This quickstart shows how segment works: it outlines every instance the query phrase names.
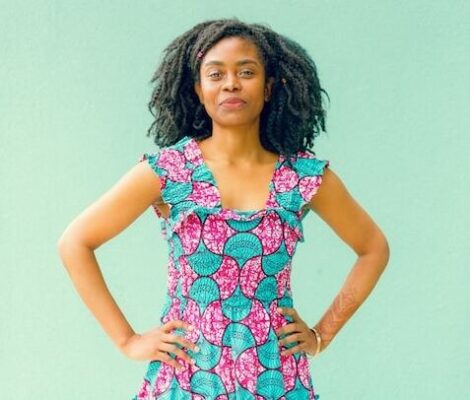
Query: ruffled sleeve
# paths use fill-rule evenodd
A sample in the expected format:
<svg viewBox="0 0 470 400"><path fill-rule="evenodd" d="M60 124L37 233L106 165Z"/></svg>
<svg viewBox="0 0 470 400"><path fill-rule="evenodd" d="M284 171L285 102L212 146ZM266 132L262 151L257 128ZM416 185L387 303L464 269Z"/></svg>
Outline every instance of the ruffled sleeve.
<svg viewBox="0 0 470 400"><path fill-rule="evenodd" d="M151 153L145 153L140 157L140 161L147 161L160 180L161 184L161 195L162 201L170 207L170 217L175 217L175 205L178 205L179 210L184 209L188 199L193 189L191 179L192 170L189 166L184 152L184 148L180 145L183 141L173 146L167 147ZM155 211L159 217L163 216L154 204Z"/></svg>
<svg viewBox="0 0 470 400"><path fill-rule="evenodd" d="M155 152L144 153L139 157L138 162L142 162L146 161L158 177L161 185L160 188L161 195L163 202L168 203L169 201L166 191L167 179L168 173L166 168L161 165L161 159L162 151L157 151ZM154 203L153 208L158 217L164 218L163 214L160 211Z"/></svg>
<svg viewBox="0 0 470 400"><path fill-rule="evenodd" d="M305 152L301 152L295 160L293 164L298 176L298 180L296 193L298 194L298 198L296 202L296 205L300 213L301 219L305 217L309 210L307 206L310 201L318 191L321 185L325 168L329 167L330 163L330 160L319 159L313 154Z"/></svg>

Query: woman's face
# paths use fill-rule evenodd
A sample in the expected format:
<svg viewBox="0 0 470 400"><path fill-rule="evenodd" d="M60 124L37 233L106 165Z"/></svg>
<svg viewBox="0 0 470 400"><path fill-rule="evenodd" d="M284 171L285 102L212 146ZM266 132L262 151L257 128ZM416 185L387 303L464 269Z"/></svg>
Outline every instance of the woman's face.
<svg viewBox="0 0 470 400"><path fill-rule="evenodd" d="M203 57L200 70L200 81L195 83L195 90L207 113L215 124L223 126L250 125L255 122L259 123L259 117L265 103L270 98L273 78L265 83L265 71L263 62L258 53L258 49L254 43L246 39L238 37L228 37L222 39L213 46ZM230 98L236 98L229 102L223 102Z"/></svg>

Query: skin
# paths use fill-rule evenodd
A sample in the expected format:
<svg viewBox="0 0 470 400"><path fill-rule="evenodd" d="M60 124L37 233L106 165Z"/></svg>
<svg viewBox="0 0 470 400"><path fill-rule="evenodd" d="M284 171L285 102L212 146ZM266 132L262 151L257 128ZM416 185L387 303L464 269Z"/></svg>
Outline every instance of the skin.
<svg viewBox="0 0 470 400"><path fill-rule="evenodd" d="M317 193L307 205L328 224L337 235L341 239L356 253L357 258L342 287L325 313L315 327L320 332L322 340L320 350L324 350L366 299L376 284L387 264L389 259L389 249L387 241L383 233L367 213L350 194L338 176L329 168L324 170L323 180ZM280 340L280 345L299 340L299 344L285 351L286 355L302 350L312 355L317 347L315 335L308 328L305 322L293 308L285 308L282 312L293 317L294 322L283 327L277 331L278 336L283 333L290 335L284 339Z"/></svg>
<svg viewBox="0 0 470 400"><path fill-rule="evenodd" d="M262 209L267 201L268 187L278 155L265 150L259 140L259 115L265 102L269 101L273 81L264 75L264 67L254 44L242 38L224 38L205 54L199 80L194 86L195 91L213 121L213 136L198 143L205 161L216 179L223 207L241 210ZM156 204L165 217L169 207L162 202L160 179L145 161L134 166L100 197L69 224L58 241L59 255L79 295L118 349L129 358L136 360L160 360L179 369L187 367L191 360L188 354L177 346L197 351L195 344L178 335L171 333L175 328L192 329L185 321L175 320L141 333L135 332L116 303L108 289L95 256L95 250L127 228L152 205ZM330 168L326 168L320 189L308 204L357 255L357 259L339 293L316 326L322 337L321 351L325 349L372 290L388 262L389 252L387 241L379 228L349 193L340 179ZM293 322L278 330L277 335L288 334L278 342L282 345L297 340L297 345L283 354L290 354L301 350L313 355L317 347L315 336L294 308L279 311L293 316ZM245 107L234 110L221 106L220 101L231 96L238 96L246 101ZM238 61L250 59L256 63L238 65ZM221 65L204 65L211 61L220 61ZM169 351L177 356L177 360L170 359Z"/></svg>
<svg viewBox="0 0 470 400"><path fill-rule="evenodd" d="M279 155L265 150L260 143L259 134L260 114L265 104L270 98L274 78L265 76L264 65L256 47L252 42L236 37L229 37L220 41L207 52L201 63L200 79L193 87L210 118L211 116L213 129L211 137L199 142L205 163L212 172L220 192L222 207L246 211L264 208L269 194L269 184ZM246 102L241 109L228 109L220 103L225 99L233 96L241 98ZM247 190L239 190L240 186ZM250 197L244 194L250 192Z"/></svg>

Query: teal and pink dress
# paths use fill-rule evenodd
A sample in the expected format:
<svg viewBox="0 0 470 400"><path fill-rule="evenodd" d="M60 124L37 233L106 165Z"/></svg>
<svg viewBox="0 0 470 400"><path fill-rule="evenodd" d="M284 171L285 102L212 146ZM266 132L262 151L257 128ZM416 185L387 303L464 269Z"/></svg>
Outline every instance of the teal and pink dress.
<svg viewBox="0 0 470 400"><path fill-rule="evenodd" d="M154 205L155 211L160 220L163 235L169 246L167 291L160 319L161 325L175 318L186 321L196 328L192 331L176 329L173 333L184 336L199 346L199 353L183 348L196 362L192 365L177 357L186 368L180 371L159 360L151 360L134 400L155 399L259 400L318 399L313 383L306 354L302 351L287 355L279 354L282 350L295 346L299 342L293 342L284 346L279 345L276 330L292 321L291 317L278 312L277 307L294 307L290 281L292 261L298 242L304 242L302 222L309 210L305 206L321 185L324 168L329 166L329 161L317 159L313 154L299 151L289 162L283 155L279 155L269 187L269 197L263 209L250 211L223 208L219 191L212 173L205 163L197 139L185 135L176 143L152 153L144 153L138 162L147 161L161 181L162 200L170 206L170 214L165 218Z"/></svg>

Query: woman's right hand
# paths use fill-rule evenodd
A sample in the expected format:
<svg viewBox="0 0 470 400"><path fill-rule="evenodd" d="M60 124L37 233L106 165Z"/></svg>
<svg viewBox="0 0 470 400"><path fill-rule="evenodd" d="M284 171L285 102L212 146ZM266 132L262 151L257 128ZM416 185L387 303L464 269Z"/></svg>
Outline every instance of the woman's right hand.
<svg viewBox="0 0 470 400"><path fill-rule="evenodd" d="M189 364L193 364L191 357L184 351L176 346L176 343L195 352L200 350L195 344L180 336L169 332L179 327L188 331L194 328L186 322L179 320L173 320L142 334L135 334L128 339L121 349L126 356L134 360L160 360L180 370L185 367L175 359L169 356L169 351L182 359L186 360Z"/></svg>

